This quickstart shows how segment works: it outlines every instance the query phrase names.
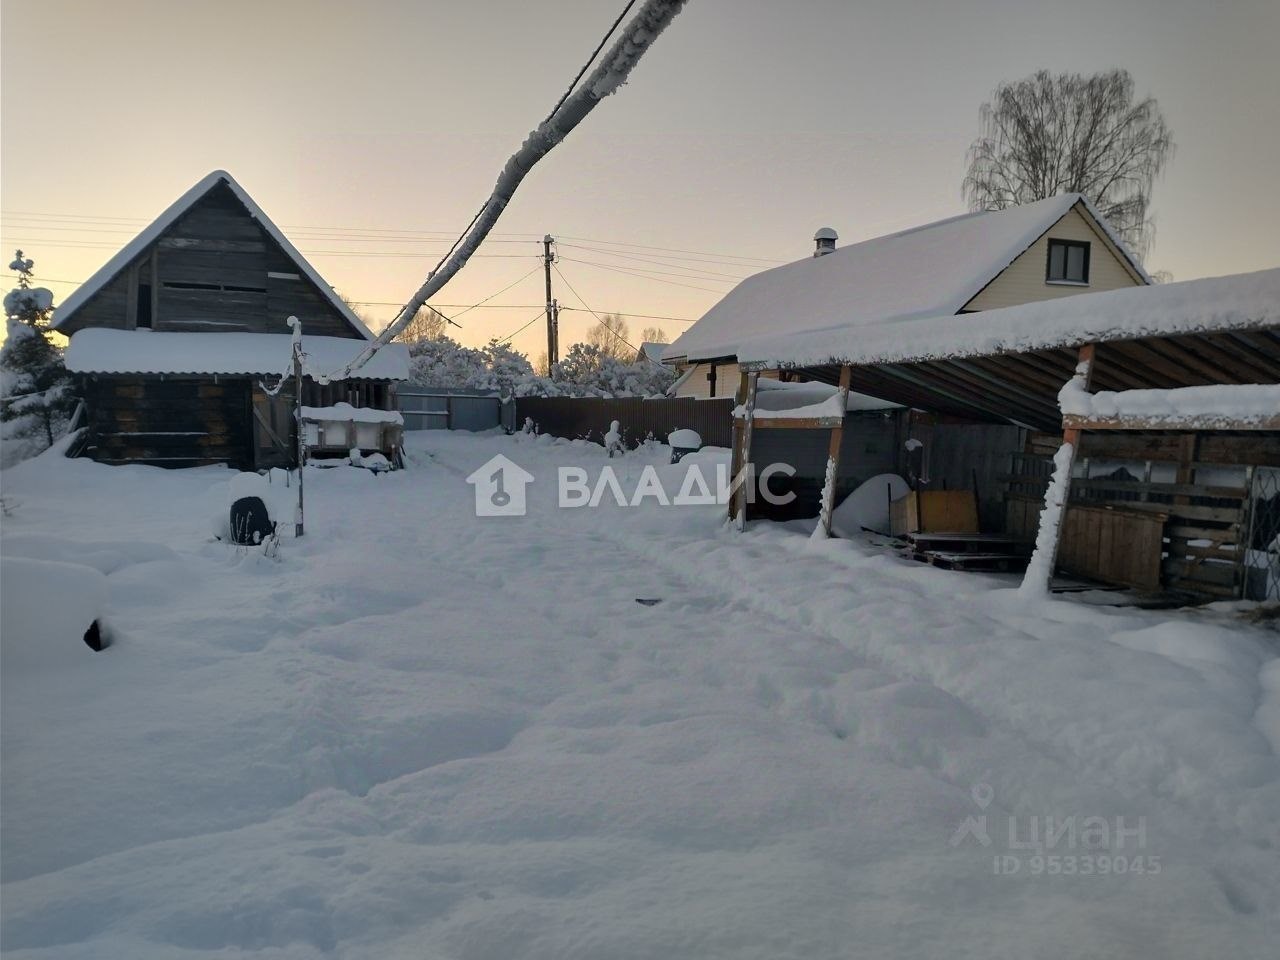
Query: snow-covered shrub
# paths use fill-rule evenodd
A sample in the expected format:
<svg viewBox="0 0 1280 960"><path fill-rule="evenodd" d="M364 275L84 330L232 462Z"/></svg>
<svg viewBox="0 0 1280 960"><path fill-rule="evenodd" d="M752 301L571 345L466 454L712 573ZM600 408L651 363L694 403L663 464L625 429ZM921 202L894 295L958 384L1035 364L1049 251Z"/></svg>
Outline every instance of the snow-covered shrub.
<svg viewBox="0 0 1280 960"><path fill-rule="evenodd" d="M63 432L74 401L69 377L64 366L60 349L52 340L49 330L53 294L45 288L31 286L33 262L19 250L10 266L18 275L18 286L4 297L7 336L0 350L0 434L3 442L0 464L6 466L45 450Z"/></svg>
<svg viewBox="0 0 1280 960"><path fill-rule="evenodd" d="M646 397L662 395L675 379L674 371L648 360L629 362L606 354L595 344L575 343L564 358L553 366L552 377L530 377L516 384L516 394L522 396Z"/></svg>
<svg viewBox="0 0 1280 960"><path fill-rule="evenodd" d="M506 343L492 340L483 348L469 348L447 337L420 340L410 344L410 373L413 382L422 386L455 388L497 392L509 396L523 380L533 376L533 368L526 356Z"/></svg>

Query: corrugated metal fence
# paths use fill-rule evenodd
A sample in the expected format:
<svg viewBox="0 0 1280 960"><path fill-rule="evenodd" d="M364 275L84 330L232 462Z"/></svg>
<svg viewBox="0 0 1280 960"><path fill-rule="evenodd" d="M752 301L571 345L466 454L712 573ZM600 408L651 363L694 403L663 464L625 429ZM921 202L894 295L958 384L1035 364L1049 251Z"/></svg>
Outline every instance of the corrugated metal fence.
<svg viewBox="0 0 1280 960"><path fill-rule="evenodd" d="M404 417L406 430L457 430L480 431L502 426L512 427L510 409L504 421L504 403L498 395L444 388L402 387L397 391L400 411Z"/></svg>
<svg viewBox="0 0 1280 960"><path fill-rule="evenodd" d="M662 442L675 429L693 429L700 435L705 446L729 447L732 442L731 411L735 402L732 398L704 400L692 398L529 398L516 399L516 425L522 425L527 418L532 420L540 432L569 439L580 438L601 441L613 420L619 421L624 441L630 447L639 446L649 435Z"/></svg>

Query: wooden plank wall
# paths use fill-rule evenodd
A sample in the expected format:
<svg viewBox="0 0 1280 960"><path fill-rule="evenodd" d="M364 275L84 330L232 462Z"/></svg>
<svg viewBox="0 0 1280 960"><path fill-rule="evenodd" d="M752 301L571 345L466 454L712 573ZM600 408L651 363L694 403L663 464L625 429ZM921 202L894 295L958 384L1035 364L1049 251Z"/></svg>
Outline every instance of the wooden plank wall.
<svg viewBox="0 0 1280 960"><path fill-rule="evenodd" d="M1239 597L1244 588L1246 550L1251 502L1249 488L1252 468L1280 459L1280 433L1170 433L1086 433L1082 439L1082 462L1095 464L1093 477L1073 479L1063 543L1073 559L1064 569L1108 582L1214 598ZM1032 539L1037 529L1052 443L1032 437L1024 454L1015 456L1006 499L1007 532ZM1161 528L1161 539L1156 545L1134 518L1146 515ZM1097 476L1097 462L1125 464L1120 476ZM1067 527L1078 541L1067 547ZM1111 519L1100 519L1099 510L1111 512ZM1150 570L1158 571L1154 587Z"/></svg>
<svg viewBox="0 0 1280 960"><path fill-rule="evenodd" d="M945 422L917 412L912 415L910 437L924 442L924 461L929 490L974 490L977 496L980 522L982 532L1001 532L1006 521L1002 482L1008 469L1010 455L1024 448L1027 432L1025 428L1009 425Z"/></svg>
<svg viewBox="0 0 1280 960"><path fill-rule="evenodd" d="M290 333L286 320L291 314L301 318L306 334L355 338L362 337L250 214L227 185L220 183L182 215L145 251L77 311L62 331L69 334L86 327L136 328L138 293L149 285L153 299L152 329L168 331Z"/></svg>
<svg viewBox="0 0 1280 960"><path fill-rule="evenodd" d="M96 460L107 463L139 463L170 467L180 467L222 463L244 470L253 467L249 380L221 378L216 383L211 379L135 377L87 378L82 385L89 414L89 436L84 453Z"/></svg>
<svg viewBox="0 0 1280 960"><path fill-rule="evenodd" d="M1091 507L1076 504L1066 511L1058 557L1059 566L1065 571L1110 583L1125 585L1148 592L1157 592L1161 587L1161 561L1162 537L1165 515L1156 513L1145 513L1109 507Z"/></svg>
<svg viewBox="0 0 1280 960"><path fill-rule="evenodd" d="M132 272L130 267L110 281L80 308L65 328L59 328L59 332L70 334L85 327L101 327L117 329L133 329L133 316L129 309Z"/></svg>
<svg viewBox="0 0 1280 960"><path fill-rule="evenodd" d="M332 306L324 300L283 251L248 212L227 186L219 185L178 219L158 241L157 262L159 297L155 328L165 330L246 330L254 332L288 333L287 316L296 314L303 320L305 332L315 335L350 337L358 335ZM173 284L217 285L219 290L180 288ZM268 277L269 271L297 276L297 280Z"/></svg>

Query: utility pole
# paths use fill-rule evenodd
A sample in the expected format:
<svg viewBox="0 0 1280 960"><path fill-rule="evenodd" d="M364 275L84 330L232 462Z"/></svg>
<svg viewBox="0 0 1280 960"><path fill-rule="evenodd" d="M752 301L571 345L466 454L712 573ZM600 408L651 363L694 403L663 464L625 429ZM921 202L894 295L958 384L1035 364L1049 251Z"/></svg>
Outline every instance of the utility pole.
<svg viewBox="0 0 1280 960"><path fill-rule="evenodd" d="M546 306L548 371L558 362L558 305L552 295L552 287L551 272L554 256L552 249L554 238L548 234L543 239L544 251L544 263Z"/></svg>

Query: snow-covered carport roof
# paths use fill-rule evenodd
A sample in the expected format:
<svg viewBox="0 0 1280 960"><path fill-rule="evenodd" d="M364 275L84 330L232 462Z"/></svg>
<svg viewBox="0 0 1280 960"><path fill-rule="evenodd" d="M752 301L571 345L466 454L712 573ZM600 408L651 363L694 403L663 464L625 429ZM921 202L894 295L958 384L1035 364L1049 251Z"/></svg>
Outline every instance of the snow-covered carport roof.
<svg viewBox="0 0 1280 960"><path fill-rule="evenodd" d="M1280 268L1247 274L1128 289L1027 304L958 317L951 315L828 328L780 337L759 337L739 343L739 360L745 370L800 369L812 378L836 383L842 366L851 366L850 389L923 409L982 420L1014 422L1050 431L1062 426L1057 394L1074 372L1082 345L1095 344L1092 386L1098 390L1164 389L1217 384L1280 383Z"/></svg>

